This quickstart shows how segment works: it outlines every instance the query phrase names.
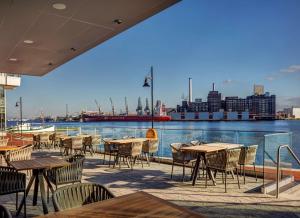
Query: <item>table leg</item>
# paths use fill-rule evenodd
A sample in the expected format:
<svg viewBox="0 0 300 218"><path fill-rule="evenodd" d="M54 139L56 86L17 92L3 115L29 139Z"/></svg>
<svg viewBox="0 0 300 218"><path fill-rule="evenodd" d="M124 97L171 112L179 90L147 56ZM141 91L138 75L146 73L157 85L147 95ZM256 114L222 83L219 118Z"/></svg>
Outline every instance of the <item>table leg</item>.
<svg viewBox="0 0 300 218"><path fill-rule="evenodd" d="M33 173L29 181L28 185L26 189L25 196L23 196L23 198L17 211L16 215L18 216L21 211L23 206L24 206L26 200L26 196L27 197L30 190L35 179L36 179L36 175Z"/></svg>
<svg viewBox="0 0 300 218"><path fill-rule="evenodd" d="M43 175L46 182L52 193L53 194L54 193L54 189L46 174L44 171Z"/></svg>
<svg viewBox="0 0 300 218"><path fill-rule="evenodd" d="M197 177L199 169L200 162L201 158L201 154L197 154L197 158L196 163L193 170L192 174L193 180L192 185L194 186L197 179Z"/></svg>
<svg viewBox="0 0 300 218"><path fill-rule="evenodd" d="M215 178L212 171L207 167L206 168L206 169L208 172L209 178L212 179L214 187L215 185L216 187L216 183ZM204 157L204 162L205 166L207 166L207 161L205 157L205 154Z"/></svg>
<svg viewBox="0 0 300 218"><path fill-rule="evenodd" d="M39 175L38 177L39 172L37 170L33 170L33 174L35 174L35 182L34 186L33 199L33 206L36 206L37 204L38 191L39 187L38 188L39 182Z"/></svg>
<svg viewBox="0 0 300 218"><path fill-rule="evenodd" d="M45 215L46 214L48 213L48 208L47 206L46 195L44 181L44 171L42 170L40 170L38 175L40 188L41 196L42 203L43 207L43 211Z"/></svg>

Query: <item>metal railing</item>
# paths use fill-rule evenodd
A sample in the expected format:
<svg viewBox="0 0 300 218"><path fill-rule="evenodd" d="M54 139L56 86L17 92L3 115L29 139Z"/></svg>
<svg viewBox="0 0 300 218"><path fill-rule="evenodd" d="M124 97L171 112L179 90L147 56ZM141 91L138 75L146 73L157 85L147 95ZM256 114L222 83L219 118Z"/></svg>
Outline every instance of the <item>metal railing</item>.
<svg viewBox="0 0 300 218"><path fill-rule="evenodd" d="M276 192L276 197L279 198L279 188L280 172L280 165L281 161L280 156L280 152L282 148L287 148L287 149L289 152L298 163L300 166L300 160L294 152L289 145L281 145L278 147L277 156L277 175Z"/></svg>

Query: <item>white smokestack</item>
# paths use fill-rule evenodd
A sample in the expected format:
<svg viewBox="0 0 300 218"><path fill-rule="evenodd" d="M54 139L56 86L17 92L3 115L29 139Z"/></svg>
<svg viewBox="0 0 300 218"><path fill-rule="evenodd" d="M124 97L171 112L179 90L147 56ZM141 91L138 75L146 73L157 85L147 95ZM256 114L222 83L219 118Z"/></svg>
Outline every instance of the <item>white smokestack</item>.
<svg viewBox="0 0 300 218"><path fill-rule="evenodd" d="M193 99L192 96L192 78L189 78L189 103L191 103Z"/></svg>

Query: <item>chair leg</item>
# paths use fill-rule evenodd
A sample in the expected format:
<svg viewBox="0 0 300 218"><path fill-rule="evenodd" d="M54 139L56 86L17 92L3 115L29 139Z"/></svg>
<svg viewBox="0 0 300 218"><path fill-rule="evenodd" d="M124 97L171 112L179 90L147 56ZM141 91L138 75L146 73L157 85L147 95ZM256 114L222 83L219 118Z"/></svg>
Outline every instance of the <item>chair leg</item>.
<svg viewBox="0 0 300 218"><path fill-rule="evenodd" d="M206 169L205 182L205 188L207 188L207 184L208 174L208 170Z"/></svg>
<svg viewBox="0 0 300 218"><path fill-rule="evenodd" d="M171 180L173 176L174 161L173 159L172 165L171 176Z"/></svg>
<svg viewBox="0 0 300 218"><path fill-rule="evenodd" d="M140 155L139 157L141 161L142 169L143 167L143 159Z"/></svg>
<svg viewBox="0 0 300 218"><path fill-rule="evenodd" d="M237 179L238 183L238 187L240 190L240 184L239 180L238 169L236 168Z"/></svg>
<svg viewBox="0 0 300 218"><path fill-rule="evenodd" d="M244 181L244 185L246 183L245 172L245 165L243 165L243 171Z"/></svg>
<svg viewBox="0 0 300 218"><path fill-rule="evenodd" d="M26 212L26 191L24 191L24 199L25 197L24 206L24 217L27 217Z"/></svg>
<svg viewBox="0 0 300 218"><path fill-rule="evenodd" d="M109 155L109 166L110 168L111 158L111 152Z"/></svg>
<svg viewBox="0 0 300 218"><path fill-rule="evenodd" d="M104 166L105 163L105 157L106 155L104 151L103 164Z"/></svg>
<svg viewBox="0 0 300 218"><path fill-rule="evenodd" d="M182 182L184 182L185 176L185 163L183 163L183 169Z"/></svg>
<svg viewBox="0 0 300 218"><path fill-rule="evenodd" d="M18 191L16 194L16 210L18 210Z"/></svg>
<svg viewBox="0 0 300 218"><path fill-rule="evenodd" d="M227 193L227 172L225 170L225 193Z"/></svg>
<svg viewBox="0 0 300 218"><path fill-rule="evenodd" d="M256 180L257 183L257 175L255 163L253 163L254 169Z"/></svg>
<svg viewBox="0 0 300 218"><path fill-rule="evenodd" d="M222 171L222 184L224 184L224 173Z"/></svg>
<svg viewBox="0 0 300 218"><path fill-rule="evenodd" d="M233 170L230 171L232 178L233 180L234 178L234 174Z"/></svg>

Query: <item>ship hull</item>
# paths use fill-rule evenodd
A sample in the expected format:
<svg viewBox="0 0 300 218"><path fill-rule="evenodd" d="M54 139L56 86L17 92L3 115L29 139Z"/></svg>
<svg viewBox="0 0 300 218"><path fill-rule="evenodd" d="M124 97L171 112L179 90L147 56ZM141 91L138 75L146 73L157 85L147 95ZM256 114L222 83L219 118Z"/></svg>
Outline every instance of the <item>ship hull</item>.
<svg viewBox="0 0 300 218"><path fill-rule="evenodd" d="M131 115L125 116L109 116L91 115L83 115L82 117L82 121L85 122L126 122L148 122L152 121L152 117L150 116L129 116ZM168 116L154 116L153 119L156 122L163 122L170 121L172 117Z"/></svg>

